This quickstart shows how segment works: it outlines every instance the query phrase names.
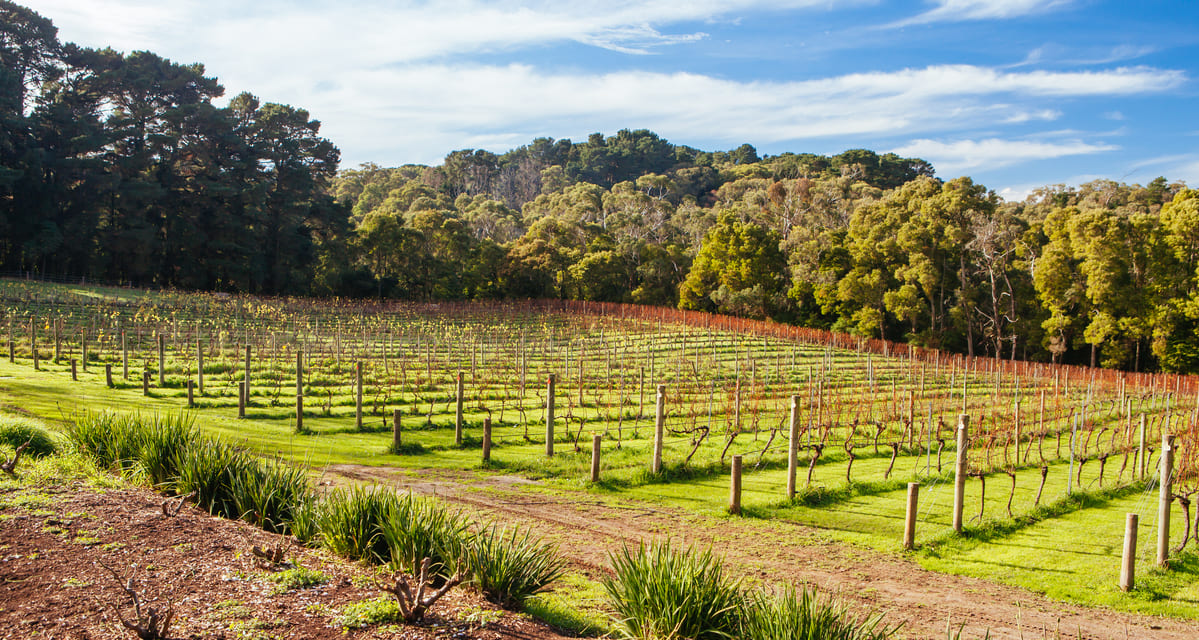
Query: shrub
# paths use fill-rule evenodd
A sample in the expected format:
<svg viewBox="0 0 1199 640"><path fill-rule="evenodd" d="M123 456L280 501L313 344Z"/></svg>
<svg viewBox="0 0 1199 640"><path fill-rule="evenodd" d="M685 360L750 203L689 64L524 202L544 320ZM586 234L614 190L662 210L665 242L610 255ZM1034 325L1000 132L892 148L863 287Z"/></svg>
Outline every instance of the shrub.
<svg viewBox="0 0 1199 640"><path fill-rule="evenodd" d="M742 616L742 636L748 640L789 640L795 638L814 640L885 640L894 636L898 629L883 624L881 615L867 615L859 619L851 618L846 605L835 600L818 596L815 590L806 588L797 592L794 587L789 587L779 594L771 595L757 592L750 595Z"/></svg>
<svg viewBox="0 0 1199 640"><path fill-rule="evenodd" d="M57 451L57 446L53 438L40 422L26 418L21 417L2 415L0 419L0 443L15 449L29 441L29 445L24 450L23 455L36 459L51 455Z"/></svg>
<svg viewBox="0 0 1199 640"><path fill-rule="evenodd" d="M493 525L476 535L466 549L466 560L473 577L472 581L488 600L505 608L516 610L522 609L527 599L561 577L567 564L558 554L557 548L532 537L528 530L522 531L515 527L501 529Z"/></svg>
<svg viewBox="0 0 1199 640"><path fill-rule="evenodd" d="M671 640L684 638L698 640L734 637L737 633L739 609L743 603L740 581L725 576L721 560L713 556L710 549L698 554L694 550L676 551L667 543L648 547L641 545L634 550L626 546L609 557L615 575L604 579L604 587L611 605L617 613L617 630L626 637L641 640Z"/></svg>
<svg viewBox="0 0 1199 640"><path fill-rule="evenodd" d="M212 514L233 519L239 518L242 513L230 489L232 476L238 473L237 469L253 462L244 451L220 441L201 439L179 451L178 476L174 489L181 494L194 493L197 504Z"/></svg>

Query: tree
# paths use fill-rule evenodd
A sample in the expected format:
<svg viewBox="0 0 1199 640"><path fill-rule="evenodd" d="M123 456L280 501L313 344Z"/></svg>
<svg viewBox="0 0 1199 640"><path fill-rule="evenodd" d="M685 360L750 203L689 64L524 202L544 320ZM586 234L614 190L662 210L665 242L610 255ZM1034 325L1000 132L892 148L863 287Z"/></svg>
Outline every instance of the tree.
<svg viewBox="0 0 1199 640"><path fill-rule="evenodd" d="M785 282L786 264L777 235L756 224L741 221L734 212L725 212L708 233L680 290L679 308L707 310L759 318L770 317L780 306Z"/></svg>

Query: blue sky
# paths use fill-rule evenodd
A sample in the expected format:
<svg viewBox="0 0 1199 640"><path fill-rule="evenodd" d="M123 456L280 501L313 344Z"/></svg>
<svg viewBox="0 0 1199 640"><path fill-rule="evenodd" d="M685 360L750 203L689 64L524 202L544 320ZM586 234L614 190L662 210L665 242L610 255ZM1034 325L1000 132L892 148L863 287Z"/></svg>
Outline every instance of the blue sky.
<svg viewBox="0 0 1199 640"><path fill-rule="evenodd" d="M412 162L435 164L454 149L481 148L502 152L541 136L582 140L595 131L610 135L622 128L648 128L674 142L713 151L751 143L762 153L802 152L831 153L857 147L926 158L945 179L967 174L1011 200L1046 184L1077 184L1098 178L1144 183L1159 175L1199 186L1199 121L1195 120L1199 51L1199 2L1054 0L932 0L905 2L858 0L715 0L677 1L416 2L296 0L27 0L25 4L56 22L61 40L128 51L147 49L178 62L202 62L232 96L247 90L265 100L307 108L342 151L344 168L368 161L388 166Z"/></svg>

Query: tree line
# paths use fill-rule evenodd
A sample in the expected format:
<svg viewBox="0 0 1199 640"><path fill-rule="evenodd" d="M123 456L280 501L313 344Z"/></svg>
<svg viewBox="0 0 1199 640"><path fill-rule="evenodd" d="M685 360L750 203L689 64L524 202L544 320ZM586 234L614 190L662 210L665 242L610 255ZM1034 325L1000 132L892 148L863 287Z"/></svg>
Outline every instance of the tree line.
<svg viewBox="0 0 1199 640"><path fill-rule="evenodd" d="M1160 177L1145 186L1101 180L1074 187L1045 186L1021 202L1005 202L971 179L939 180L928 161L858 149L831 156L789 153L762 158L749 143L727 151L705 151L668 142L649 130L628 130L579 142L541 138L502 154L473 149L453 151L438 166L362 167L338 171L339 152L305 110L242 94L217 108L223 89L199 64L179 65L149 52L122 53L59 43L53 23L26 8L0 1L0 269L203 290L441 300L551 297L678 306L782 321L981 355L1048 360L1140 370L1199 372L1199 193Z"/></svg>

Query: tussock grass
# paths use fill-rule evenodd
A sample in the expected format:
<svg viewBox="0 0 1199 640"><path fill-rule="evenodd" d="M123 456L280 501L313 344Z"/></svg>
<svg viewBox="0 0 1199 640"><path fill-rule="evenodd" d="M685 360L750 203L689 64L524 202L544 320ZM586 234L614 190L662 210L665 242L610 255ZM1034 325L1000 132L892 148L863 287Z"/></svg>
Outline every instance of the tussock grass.
<svg viewBox="0 0 1199 640"><path fill-rule="evenodd" d="M558 553L557 548L533 536L530 531L514 527L501 527L494 525L477 533L467 551L467 562L472 572L472 582L488 600L507 609L522 610L528 599L562 577L567 563Z"/></svg>

